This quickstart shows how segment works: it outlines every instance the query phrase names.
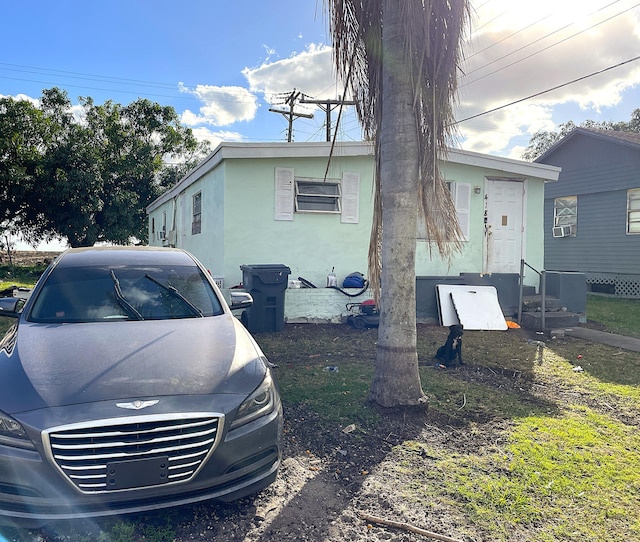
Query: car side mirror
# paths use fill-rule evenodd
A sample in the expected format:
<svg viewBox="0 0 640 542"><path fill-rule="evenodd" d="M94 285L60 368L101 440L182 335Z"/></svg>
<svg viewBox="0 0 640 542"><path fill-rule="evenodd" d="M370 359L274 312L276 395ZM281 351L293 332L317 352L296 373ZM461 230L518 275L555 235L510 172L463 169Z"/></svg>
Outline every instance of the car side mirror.
<svg viewBox="0 0 640 542"><path fill-rule="evenodd" d="M250 307L253 303L253 299L250 293L244 292L236 292L230 291L230 298L231 302L230 307L233 310L237 309L241 309Z"/></svg>
<svg viewBox="0 0 640 542"><path fill-rule="evenodd" d="M23 298L8 297L6 298L0 298L0 316L16 318L20 318L20 312L25 302Z"/></svg>

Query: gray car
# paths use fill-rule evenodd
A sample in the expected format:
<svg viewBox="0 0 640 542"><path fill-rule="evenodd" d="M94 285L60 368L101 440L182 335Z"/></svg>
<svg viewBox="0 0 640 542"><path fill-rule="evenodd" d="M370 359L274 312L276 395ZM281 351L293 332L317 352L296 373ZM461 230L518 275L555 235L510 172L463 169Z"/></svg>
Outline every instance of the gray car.
<svg viewBox="0 0 640 542"><path fill-rule="evenodd" d="M231 311L204 267L183 250L143 247L68 249L43 274L26 303L14 298L0 299L0 315L17 319L0 343L0 521L25 523L137 512L212 499L231 501L259 491L275 479L281 458L282 408L270 365L256 342ZM242 293L232 308L249 307L252 298Z"/></svg>

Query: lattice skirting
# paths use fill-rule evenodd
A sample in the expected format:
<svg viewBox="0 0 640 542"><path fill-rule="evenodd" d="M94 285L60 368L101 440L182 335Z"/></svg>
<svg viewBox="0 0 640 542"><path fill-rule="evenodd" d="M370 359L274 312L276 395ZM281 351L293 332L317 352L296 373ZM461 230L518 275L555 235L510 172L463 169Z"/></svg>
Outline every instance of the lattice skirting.
<svg viewBox="0 0 640 542"><path fill-rule="evenodd" d="M590 273L586 272L586 282L590 285L611 285L614 290L614 295L621 297L630 297L635 298L640 297L640 274L636 275L613 274L605 273Z"/></svg>

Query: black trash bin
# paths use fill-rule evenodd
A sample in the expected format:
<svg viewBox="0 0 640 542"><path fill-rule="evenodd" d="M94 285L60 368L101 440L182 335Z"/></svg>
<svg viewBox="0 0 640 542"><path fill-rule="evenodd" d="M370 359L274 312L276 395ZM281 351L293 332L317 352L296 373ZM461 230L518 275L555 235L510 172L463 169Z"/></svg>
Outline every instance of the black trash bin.
<svg viewBox="0 0 640 542"><path fill-rule="evenodd" d="M254 264L240 266L243 273L243 283L245 290L251 294L254 300L252 306L246 310L246 321L242 318L249 332L263 332L282 331L284 324L284 309L285 291L288 285L288 277L291 272L290 268L281 264Z"/></svg>

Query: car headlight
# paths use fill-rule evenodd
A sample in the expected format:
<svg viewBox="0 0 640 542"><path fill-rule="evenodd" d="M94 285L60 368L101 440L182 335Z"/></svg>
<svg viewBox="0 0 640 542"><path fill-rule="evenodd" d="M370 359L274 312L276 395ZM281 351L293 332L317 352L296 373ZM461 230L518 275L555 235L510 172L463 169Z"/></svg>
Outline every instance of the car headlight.
<svg viewBox="0 0 640 542"><path fill-rule="evenodd" d="M275 385L270 372L268 370L265 377L260 386L240 405L235 419L230 426L231 430L270 413L274 410L276 403L276 392Z"/></svg>
<svg viewBox="0 0 640 542"><path fill-rule="evenodd" d="M20 423L11 417L1 412L0 413L0 443L8 444L9 445L14 444L18 446L24 447L27 441L30 445L30 441L26 431Z"/></svg>

